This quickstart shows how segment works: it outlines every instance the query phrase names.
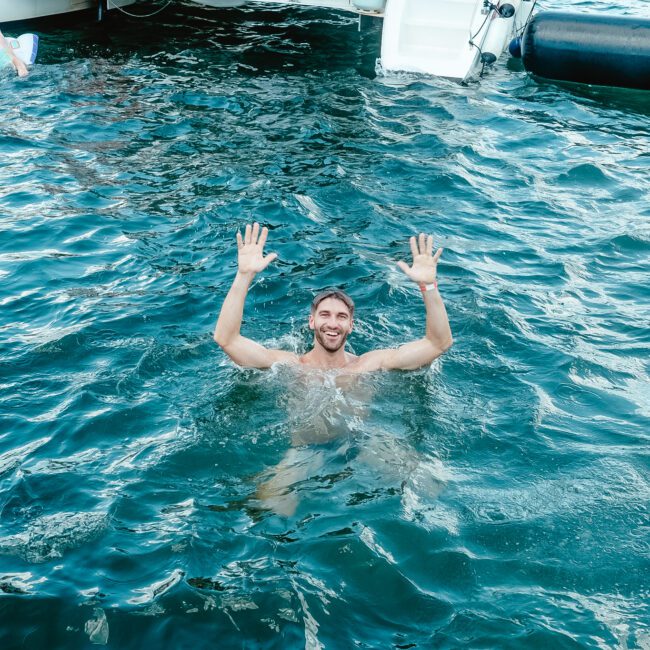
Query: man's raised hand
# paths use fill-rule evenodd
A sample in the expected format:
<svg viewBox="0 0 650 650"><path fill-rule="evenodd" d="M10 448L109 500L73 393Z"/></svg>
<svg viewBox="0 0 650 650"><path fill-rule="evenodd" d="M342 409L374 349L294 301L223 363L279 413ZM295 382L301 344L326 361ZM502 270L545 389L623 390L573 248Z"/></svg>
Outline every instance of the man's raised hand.
<svg viewBox="0 0 650 650"><path fill-rule="evenodd" d="M398 262L397 265L407 276L417 283L432 284L436 282L437 264L444 249L440 248L433 255L433 237L420 233L418 239L414 236L410 237L410 245L413 258L412 265L409 267L407 263L403 261Z"/></svg>
<svg viewBox="0 0 650 650"><path fill-rule="evenodd" d="M268 228L264 227L260 230L259 224L256 221L251 227L250 223L246 225L244 236L239 231L237 232L238 262L239 272L248 275L253 275L265 269L271 262L277 258L277 253L271 253L264 257L263 252L268 233Z"/></svg>

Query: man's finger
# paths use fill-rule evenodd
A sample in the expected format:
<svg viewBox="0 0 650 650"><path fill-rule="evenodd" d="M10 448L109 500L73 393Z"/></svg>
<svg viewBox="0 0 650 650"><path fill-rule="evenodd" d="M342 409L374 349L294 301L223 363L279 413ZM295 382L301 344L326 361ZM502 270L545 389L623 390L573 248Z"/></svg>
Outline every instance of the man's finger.
<svg viewBox="0 0 650 650"><path fill-rule="evenodd" d="M409 241L410 241L410 245L411 251L413 258L414 258L419 254L416 242L416 237L412 236Z"/></svg>
<svg viewBox="0 0 650 650"><path fill-rule="evenodd" d="M254 246L256 244L258 239L259 233L259 224L258 222L254 222L252 230L251 242Z"/></svg>
<svg viewBox="0 0 650 650"><path fill-rule="evenodd" d="M407 263L403 261L399 261L398 263L397 261L397 265L405 274L409 275L410 268Z"/></svg>
<svg viewBox="0 0 650 650"><path fill-rule="evenodd" d="M436 252L433 258L434 263L437 263L443 252L443 248L439 248Z"/></svg>
<svg viewBox="0 0 650 650"><path fill-rule="evenodd" d="M243 241L242 236L240 231L238 230L236 234L236 237L238 250L242 248L243 246Z"/></svg>
<svg viewBox="0 0 650 650"><path fill-rule="evenodd" d="M264 265L264 269L273 261L277 258L277 254L275 253L270 253L270 254L264 257L263 259Z"/></svg>
<svg viewBox="0 0 650 650"><path fill-rule="evenodd" d="M259 240L259 244L262 249L263 249L267 239L268 233L268 229L267 227L263 227L261 231L261 234Z"/></svg>
<svg viewBox="0 0 650 650"><path fill-rule="evenodd" d="M425 254L426 252L426 238L424 234L425 233L420 233L419 238L419 250L420 254Z"/></svg>
<svg viewBox="0 0 650 650"><path fill-rule="evenodd" d="M247 224L245 229L245 233L244 240L245 244L250 244L251 242L251 237L252 229L250 224Z"/></svg>
<svg viewBox="0 0 650 650"><path fill-rule="evenodd" d="M430 235L427 237L426 252L428 256L432 255L433 251L433 237L434 236Z"/></svg>

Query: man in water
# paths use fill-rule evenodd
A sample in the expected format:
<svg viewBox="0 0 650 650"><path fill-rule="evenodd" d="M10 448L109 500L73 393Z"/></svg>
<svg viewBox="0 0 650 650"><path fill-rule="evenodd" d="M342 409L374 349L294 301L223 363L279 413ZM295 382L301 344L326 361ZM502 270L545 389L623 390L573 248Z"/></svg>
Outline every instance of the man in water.
<svg viewBox="0 0 650 650"><path fill-rule="evenodd" d="M321 370L343 370L343 377L339 373L333 378L337 386L346 385L340 399L323 401L321 410L311 404L292 434L292 447L281 461L267 473L267 479L258 486L256 496L262 506L284 516L292 516L299 500L297 486L326 463L329 453L326 448L312 446L341 439L341 450L346 448L346 423L352 414L344 396L352 392L354 381L351 375L385 369L415 369L430 364L452 345L452 337L444 304L437 288L436 271L442 248L433 253L433 238L422 234L410 238L412 266L400 261L397 266L420 286L426 310L425 336L395 349L380 349L358 356L345 351L345 342L353 327L354 304L351 298L340 290L327 290L317 295L312 302L309 324L314 333L313 349L303 355L276 349L270 349L241 335L240 331L245 301L250 286L256 274L262 271L278 256L274 253L263 256L268 230L256 224L246 226L244 236L237 232L238 272L222 306L213 337L235 363L244 367L267 368L277 362ZM409 476L417 474L421 462L408 451L399 456L398 464ZM366 456L381 465L382 454L380 449L364 449ZM392 445L390 455L398 457L398 447Z"/></svg>
<svg viewBox="0 0 650 650"><path fill-rule="evenodd" d="M411 266L401 260L397 266L420 287L425 305L426 317L425 336L394 349L379 349L358 356L345 351L345 342L353 327L354 305L350 297L338 290L325 291L314 297L309 318L309 328L314 331L314 347L304 355L277 349L271 349L240 335L245 300L250 286L256 274L264 270L277 256L274 252L265 256L263 251L268 233L267 227L260 229L258 222L246 226L244 236L237 231L238 261L238 272L222 306L214 333L214 339L235 363L244 367L267 368L276 363L298 364L306 367L322 369L342 369L350 373L361 373L379 370L410 370L429 365L452 345L453 340L445 307L437 287L437 264L443 249L433 252L433 237L422 234L409 238L413 260Z"/></svg>
<svg viewBox="0 0 650 650"><path fill-rule="evenodd" d="M10 44L4 37L0 30L0 67L2 66L5 60L11 63L20 77L24 77L28 75L28 71L26 66L14 53Z"/></svg>

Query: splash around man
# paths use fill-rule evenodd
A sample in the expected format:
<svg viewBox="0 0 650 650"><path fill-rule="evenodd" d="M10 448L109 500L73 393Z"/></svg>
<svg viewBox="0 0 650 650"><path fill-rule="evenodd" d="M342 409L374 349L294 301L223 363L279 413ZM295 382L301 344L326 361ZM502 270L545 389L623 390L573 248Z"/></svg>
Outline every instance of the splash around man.
<svg viewBox="0 0 650 650"><path fill-rule="evenodd" d="M424 301L426 316L425 333L423 337L394 349L379 349L357 356L345 350L345 342L353 328L354 304L348 295L338 290L325 291L315 297L309 318L309 327L314 333L313 349L303 355L277 349L270 349L240 334L245 300L250 286L256 274L262 271L278 256L274 253L263 255L269 229L255 224L246 226L244 235L237 231L238 271L222 306L214 332L214 340L235 363L244 367L267 368L276 363L298 364L306 367L322 369L343 369L347 372L356 373L395 369L410 370L429 365L452 345L453 340L445 307L437 287L437 264L443 249L433 252L433 237L422 234L409 240L413 259L411 266L402 260L396 264L408 277L419 285Z"/></svg>

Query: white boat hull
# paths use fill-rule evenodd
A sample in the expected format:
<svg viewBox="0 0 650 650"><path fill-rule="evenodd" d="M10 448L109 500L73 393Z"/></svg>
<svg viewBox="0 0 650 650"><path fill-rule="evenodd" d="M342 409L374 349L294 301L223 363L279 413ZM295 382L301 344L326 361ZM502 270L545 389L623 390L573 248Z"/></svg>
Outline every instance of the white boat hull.
<svg viewBox="0 0 650 650"><path fill-rule="evenodd" d="M27 20L49 16L97 8L98 4L97 0L0 0L0 23ZM134 4L137 0L108 0L108 10L118 7L122 7Z"/></svg>
<svg viewBox="0 0 650 650"><path fill-rule="evenodd" d="M466 81L478 75L485 63L493 63L504 51L513 37L522 31L531 13L534 2L530 0L503 0L495 4L503 5L507 2L515 11L513 16L503 17L495 9L485 9L483 0L388 0L385 11L381 51L381 66L384 71L403 71L438 76L461 81ZM493 56L481 57L488 53Z"/></svg>

